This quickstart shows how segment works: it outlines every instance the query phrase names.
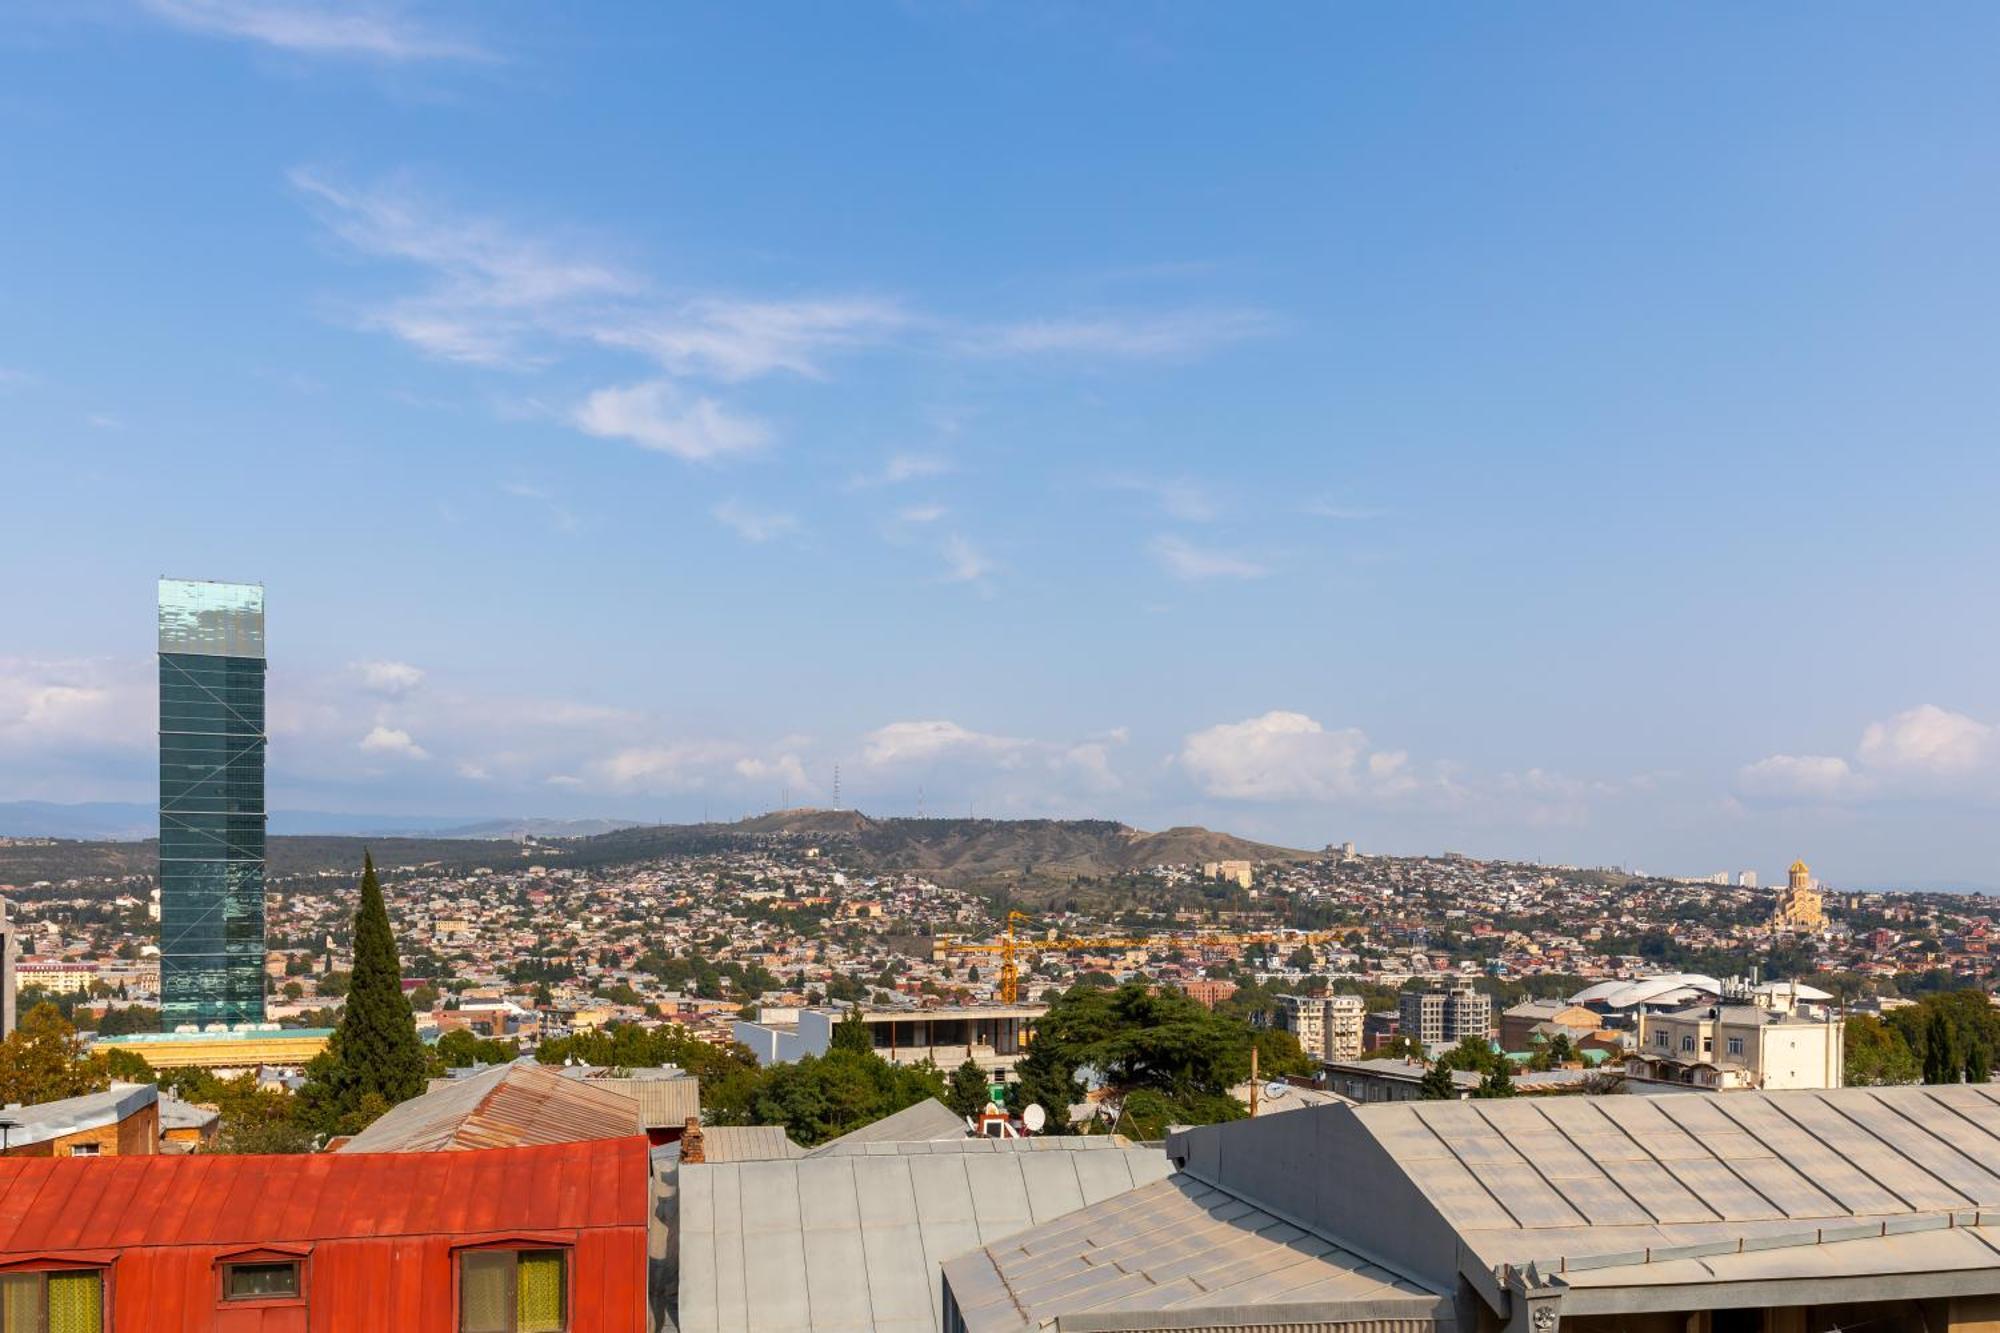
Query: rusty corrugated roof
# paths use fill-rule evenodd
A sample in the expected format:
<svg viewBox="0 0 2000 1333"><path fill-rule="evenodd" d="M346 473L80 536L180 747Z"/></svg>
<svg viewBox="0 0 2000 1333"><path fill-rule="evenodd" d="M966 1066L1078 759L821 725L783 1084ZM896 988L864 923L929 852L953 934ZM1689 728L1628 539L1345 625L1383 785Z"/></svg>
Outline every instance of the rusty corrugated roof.
<svg viewBox="0 0 2000 1333"><path fill-rule="evenodd" d="M10 1254L180 1245L265 1244L361 1236L452 1235L646 1225L649 1193L648 1144L642 1136L450 1154L210 1155L0 1159L0 1261Z"/></svg>
<svg viewBox="0 0 2000 1333"><path fill-rule="evenodd" d="M449 1151L622 1137L640 1132L642 1125L634 1100L583 1080L566 1079L553 1069L531 1064L507 1064L427 1093L398 1105L335 1151L343 1153L407 1153Z"/></svg>

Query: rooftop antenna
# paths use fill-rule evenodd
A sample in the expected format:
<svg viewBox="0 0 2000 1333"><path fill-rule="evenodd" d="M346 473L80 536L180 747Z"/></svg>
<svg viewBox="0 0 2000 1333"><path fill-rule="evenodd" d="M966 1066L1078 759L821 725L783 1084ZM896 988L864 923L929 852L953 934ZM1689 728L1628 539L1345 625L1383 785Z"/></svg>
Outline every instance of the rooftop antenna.
<svg viewBox="0 0 2000 1333"><path fill-rule="evenodd" d="M920 783L917 790L917 818L920 820L924 818L924 792L922 784Z"/></svg>
<svg viewBox="0 0 2000 1333"><path fill-rule="evenodd" d="M841 809L840 778L840 768L838 762L834 765L833 786L833 808L837 811Z"/></svg>

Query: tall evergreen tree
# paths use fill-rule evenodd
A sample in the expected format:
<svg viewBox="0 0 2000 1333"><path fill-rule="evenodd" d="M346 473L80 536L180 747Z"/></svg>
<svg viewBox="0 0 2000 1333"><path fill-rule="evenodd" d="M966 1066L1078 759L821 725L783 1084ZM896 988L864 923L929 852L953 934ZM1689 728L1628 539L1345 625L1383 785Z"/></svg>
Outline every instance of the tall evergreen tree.
<svg viewBox="0 0 2000 1333"><path fill-rule="evenodd" d="M344 1012L325 1052L309 1065L305 1100L315 1119L330 1133L354 1133L395 1104L424 1091L427 1059L401 986L400 966L385 904L371 855L366 853L354 930L354 959Z"/></svg>

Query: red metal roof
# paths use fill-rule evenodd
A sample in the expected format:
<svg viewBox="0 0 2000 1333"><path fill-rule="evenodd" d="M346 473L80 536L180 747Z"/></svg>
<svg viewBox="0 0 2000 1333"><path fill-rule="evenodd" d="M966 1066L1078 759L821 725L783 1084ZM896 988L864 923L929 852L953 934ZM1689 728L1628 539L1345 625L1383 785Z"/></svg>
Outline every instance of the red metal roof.
<svg viewBox="0 0 2000 1333"><path fill-rule="evenodd" d="M636 1137L450 1153L253 1156L206 1155L91 1158L0 1158L0 1261L9 1254L174 1245L255 1245L360 1236L447 1235L646 1226L650 1183L647 1139Z"/></svg>

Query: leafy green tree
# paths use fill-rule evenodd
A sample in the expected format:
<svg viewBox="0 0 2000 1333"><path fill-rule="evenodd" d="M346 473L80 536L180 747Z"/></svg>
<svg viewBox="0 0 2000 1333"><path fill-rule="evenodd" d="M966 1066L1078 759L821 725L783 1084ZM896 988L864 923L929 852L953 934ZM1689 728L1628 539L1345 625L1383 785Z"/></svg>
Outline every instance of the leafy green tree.
<svg viewBox="0 0 2000 1333"><path fill-rule="evenodd" d="M1457 1094L1451 1068L1441 1062L1432 1065L1421 1078L1418 1097L1422 1100L1448 1100L1456 1098Z"/></svg>
<svg viewBox="0 0 2000 1333"><path fill-rule="evenodd" d="M1513 1097L1517 1091L1512 1084L1510 1071L1504 1059L1484 1075L1479 1086L1473 1093L1474 1097L1483 1099Z"/></svg>
<svg viewBox="0 0 2000 1333"><path fill-rule="evenodd" d="M1318 1072L1318 1063L1305 1053L1294 1034L1282 1029L1265 1028L1253 1030L1252 1041L1258 1055L1257 1069L1260 1079L1270 1079L1288 1076L1311 1077Z"/></svg>
<svg viewBox="0 0 2000 1333"><path fill-rule="evenodd" d="M991 1100L987 1074L968 1057L951 1075L946 1102L957 1114L967 1117L977 1117Z"/></svg>
<svg viewBox="0 0 2000 1333"><path fill-rule="evenodd" d="M1208 1010L1177 989L1154 990L1135 981L1109 991L1078 985L1059 997L1036 1023L1034 1043L1017 1070L1016 1104L1042 1104L1056 1133L1068 1131L1066 1107L1078 1098L1078 1071L1089 1068L1130 1107L1134 1092L1156 1092L1173 1104L1172 1123L1199 1124L1232 1117L1229 1089L1248 1078L1253 1032L1241 1018ZM1141 1108L1154 1103L1142 1097Z"/></svg>
<svg viewBox="0 0 2000 1333"><path fill-rule="evenodd" d="M1845 1024L1843 1082L1850 1086L1866 1086L1915 1083L1924 1075L1924 1069L1901 1031L1872 1015L1861 1014L1848 1017Z"/></svg>
<svg viewBox="0 0 2000 1333"><path fill-rule="evenodd" d="M30 1105L104 1090L109 1086L110 1070L103 1054L87 1055L72 1025L52 1003L38 1003L21 1018L15 1031L0 1043L0 1105L11 1103Z"/></svg>
<svg viewBox="0 0 2000 1333"><path fill-rule="evenodd" d="M830 1040L830 1051L835 1050L858 1054L868 1054L874 1051L873 1036L861 1015L858 1005L850 1005L847 1011L834 1027Z"/></svg>
<svg viewBox="0 0 2000 1333"><path fill-rule="evenodd" d="M442 1034L433 1049L442 1068L466 1068L478 1064L493 1064L508 1063L519 1057L518 1043L512 1040L483 1038L468 1029L456 1028Z"/></svg>
<svg viewBox="0 0 2000 1333"><path fill-rule="evenodd" d="M303 1094L309 1117L330 1133L355 1133L392 1106L423 1092L428 1061L403 992L394 937L371 855L366 854L354 929L354 964L345 1009L326 1049L307 1066L307 1084Z"/></svg>

